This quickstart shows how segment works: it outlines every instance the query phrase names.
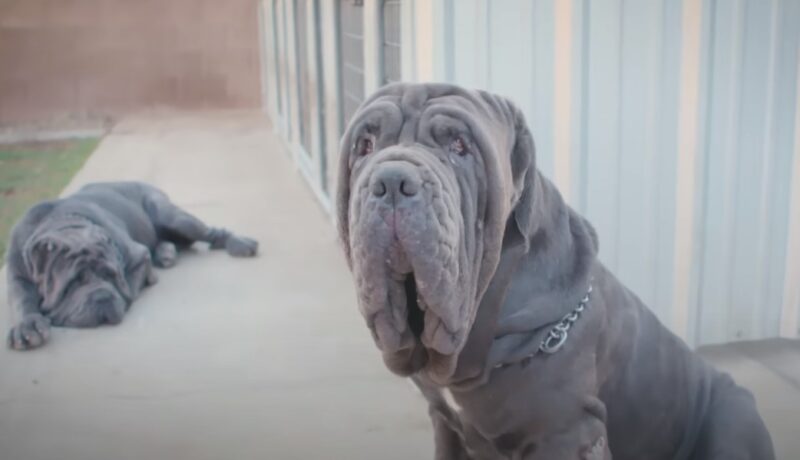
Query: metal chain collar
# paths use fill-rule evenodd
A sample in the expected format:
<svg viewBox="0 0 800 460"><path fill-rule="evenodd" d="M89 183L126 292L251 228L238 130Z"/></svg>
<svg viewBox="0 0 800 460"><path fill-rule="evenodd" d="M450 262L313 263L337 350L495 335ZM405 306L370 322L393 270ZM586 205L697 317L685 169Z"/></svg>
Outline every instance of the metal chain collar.
<svg viewBox="0 0 800 460"><path fill-rule="evenodd" d="M590 282L587 292L573 311L563 317L550 331L539 346L539 350L548 354L552 354L556 352L563 346L567 339L569 331L574 324L579 318L588 305L589 300L592 290L592 286Z"/></svg>
<svg viewBox="0 0 800 460"><path fill-rule="evenodd" d="M568 337L568 333L571 328L588 306L591 292L592 292L591 280L585 296L580 301L575 309L563 317L550 331L542 341L536 352L525 357L522 361L523 363L531 359L537 353L541 351L548 354L556 353L565 343ZM514 363L500 363L493 366L496 368L503 368L509 366Z"/></svg>

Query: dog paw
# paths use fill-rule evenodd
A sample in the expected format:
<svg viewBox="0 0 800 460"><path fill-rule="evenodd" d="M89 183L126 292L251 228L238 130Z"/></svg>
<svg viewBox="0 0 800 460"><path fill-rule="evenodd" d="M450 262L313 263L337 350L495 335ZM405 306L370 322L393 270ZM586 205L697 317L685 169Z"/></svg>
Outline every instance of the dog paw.
<svg viewBox="0 0 800 460"><path fill-rule="evenodd" d="M151 270L147 275L147 276L145 280L145 286L147 287L155 285L158 281L159 279L157 273L153 270Z"/></svg>
<svg viewBox="0 0 800 460"><path fill-rule="evenodd" d="M48 340L50 333L50 320L40 314L36 313L25 316L22 321L11 329L8 335L8 346L13 349L18 350L26 350L36 348L41 346Z"/></svg>
<svg viewBox="0 0 800 460"><path fill-rule="evenodd" d="M154 252L154 262L158 267L165 268L169 268L175 265L177 261L177 248L172 242L164 241L159 243L158 244Z"/></svg>
<svg viewBox="0 0 800 460"><path fill-rule="evenodd" d="M249 238L232 235L226 240L226 250L231 256L238 257L252 257L256 255L258 251L258 242Z"/></svg>

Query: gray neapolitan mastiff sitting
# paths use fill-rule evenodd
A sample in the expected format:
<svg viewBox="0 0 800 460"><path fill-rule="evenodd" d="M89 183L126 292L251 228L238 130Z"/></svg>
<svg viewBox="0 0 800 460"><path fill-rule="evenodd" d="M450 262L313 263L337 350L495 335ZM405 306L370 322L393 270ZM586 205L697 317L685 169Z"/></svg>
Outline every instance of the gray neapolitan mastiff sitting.
<svg viewBox="0 0 800 460"><path fill-rule="evenodd" d="M360 310L390 371L412 377L428 401L434 429L437 459L611 459L726 459L768 460L774 458L772 443L750 393L697 357L597 260L598 240L590 224L565 204L556 188L536 170L533 140L520 111L507 100L494 95L442 84L417 85L399 84L384 87L361 106L343 137L337 199L339 232L356 285Z"/></svg>
<svg viewBox="0 0 800 460"><path fill-rule="evenodd" d="M42 346L48 338L50 326L85 327L119 323L130 306L144 288L157 282L153 266L166 268L175 264L178 248L187 247L197 241L210 243L211 249L224 248L233 256L250 257L256 255L258 244L255 240L237 236L224 229L212 228L170 202L166 194L151 185L136 182L91 183L66 198L43 202L31 208L13 230L7 256L7 273L10 305L21 313L21 321L11 329L8 338L9 347L22 350Z"/></svg>

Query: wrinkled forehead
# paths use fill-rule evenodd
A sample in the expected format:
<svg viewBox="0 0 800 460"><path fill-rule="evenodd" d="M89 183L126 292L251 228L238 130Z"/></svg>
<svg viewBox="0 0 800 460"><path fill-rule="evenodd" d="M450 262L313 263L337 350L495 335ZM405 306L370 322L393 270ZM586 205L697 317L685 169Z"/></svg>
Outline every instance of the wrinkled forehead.
<svg viewBox="0 0 800 460"><path fill-rule="evenodd" d="M25 252L32 257L40 257L51 253L55 254L68 253L90 250L100 250L97 248L107 242L108 238L104 231L98 227L82 221L71 221L48 225L44 225L31 235L27 243Z"/></svg>
<svg viewBox="0 0 800 460"><path fill-rule="evenodd" d="M378 91L363 104L351 124L351 136L356 135L366 130L381 136L380 140L404 143L424 141L430 134L432 130L444 125L457 129L468 131L473 135L494 144L507 144L513 133L513 114L505 100L487 93L445 84L401 84L387 85Z"/></svg>
<svg viewBox="0 0 800 460"><path fill-rule="evenodd" d="M70 222L72 223L48 227L34 235L33 240L40 246L44 244L57 246L63 249L79 250L85 247L96 245L96 244L105 240L105 234L99 228L84 222Z"/></svg>

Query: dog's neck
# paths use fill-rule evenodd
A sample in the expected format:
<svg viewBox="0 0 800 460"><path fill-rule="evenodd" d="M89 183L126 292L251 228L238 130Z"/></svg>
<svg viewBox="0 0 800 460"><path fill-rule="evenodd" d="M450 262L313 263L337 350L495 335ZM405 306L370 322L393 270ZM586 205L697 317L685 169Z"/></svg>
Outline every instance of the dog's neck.
<svg viewBox="0 0 800 460"><path fill-rule="evenodd" d="M596 258L597 246L594 231L586 221L568 207L554 185L537 173L536 184L537 198L529 205L535 207L535 224L528 235L521 235L516 225L507 225L501 259L494 276L483 298L467 342L459 357L458 366L452 380L454 384L478 384L486 380L490 371L498 359L526 353L521 344L536 343L528 339L531 335L540 334L547 326L556 322L572 310L586 293L591 269Z"/></svg>
<svg viewBox="0 0 800 460"><path fill-rule="evenodd" d="M595 234L590 224L567 205L554 185L539 174L539 197L536 201L535 229L526 237L527 251L522 258L509 286L509 292L500 317L523 310L541 318L542 325L554 321L576 306L572 300L584 296L588 284L589 272L596 259L597 245Z"/></svg>

